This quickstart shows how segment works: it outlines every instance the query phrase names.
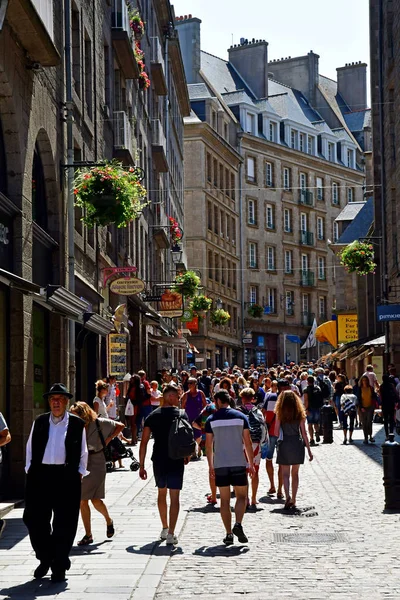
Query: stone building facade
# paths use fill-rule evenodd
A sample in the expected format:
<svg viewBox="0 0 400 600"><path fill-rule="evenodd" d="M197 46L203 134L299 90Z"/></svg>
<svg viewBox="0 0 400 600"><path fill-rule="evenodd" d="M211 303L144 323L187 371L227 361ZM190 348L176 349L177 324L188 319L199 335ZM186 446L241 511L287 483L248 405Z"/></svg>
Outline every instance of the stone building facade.
<svg viewBox="0 0 400 600"><path fill-rule="evenodd" d="M155 281L170 281L172 265L167 214L183 219L183 116L189 115L189 103L178 39L174 27L174 14L169 1L128 3L124 0L91 2L91 9L81 0L67 2L14 0L1 13L0 34L0 370L4 387L0 408L9 423L13 438L2 465L2 489L15 494L22 490L25 445L33 417L47 408L41 396L55 380L76 386L76 398L90 401L94 398L94 380L107 375L107 335L113 328L112 318L116 308L125 303L126 369L132 372L141 367L156 369L160 354L170 354L171 361L184 360L186 347L177 339L177 321L160 319L155 307L145 301ZM117 229L113 226L89 229L81 222L81 210L75 209L74 291L68 290L67 163L67 118L73 115L72 151L74 164L94 163L113 158L142 168L150 204L139 218L127 228ZM120 297L110 293L103 276L105 268L136 266L138 276L146 285L144 296ZM128 13L136 8L146 24L146 31L140 43L152 83L148 91L140 89L138 66L134 56ZM66 56L63 49L68 45L65 14L69 5L70 13L72 104L66 105ZM68 344L69 322L75 322L75 361L70 360ZM68 366L75 362L73 380L69 379Z"/></svg>

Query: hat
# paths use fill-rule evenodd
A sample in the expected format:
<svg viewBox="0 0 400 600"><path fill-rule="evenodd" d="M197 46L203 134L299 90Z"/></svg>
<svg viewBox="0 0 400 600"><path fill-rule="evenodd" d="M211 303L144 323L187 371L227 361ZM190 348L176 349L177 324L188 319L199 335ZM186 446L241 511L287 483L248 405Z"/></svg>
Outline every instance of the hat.
<svg viewBox="0 0 400 600"><path fill-rule="evenodd" d="M44 394L43 393L43 398L46 398L52 395L63 395L69 398L70 400L73 396L73 394L69 392L68 391L65 385L61 383L56 383L51 386L50 391Z"/></svg>

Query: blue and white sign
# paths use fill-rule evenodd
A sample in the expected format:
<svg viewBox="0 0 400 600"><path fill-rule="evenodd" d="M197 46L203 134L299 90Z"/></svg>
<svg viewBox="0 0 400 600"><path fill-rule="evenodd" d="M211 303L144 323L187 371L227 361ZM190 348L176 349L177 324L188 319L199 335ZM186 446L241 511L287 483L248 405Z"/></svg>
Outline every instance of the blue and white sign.
<svg viewBox="0 0 400 600"><path fill-rule="evenodd" d="M394 304L390 305L377 305L377 318L378 322L393 321L400 321L400 304Z"/></svg>

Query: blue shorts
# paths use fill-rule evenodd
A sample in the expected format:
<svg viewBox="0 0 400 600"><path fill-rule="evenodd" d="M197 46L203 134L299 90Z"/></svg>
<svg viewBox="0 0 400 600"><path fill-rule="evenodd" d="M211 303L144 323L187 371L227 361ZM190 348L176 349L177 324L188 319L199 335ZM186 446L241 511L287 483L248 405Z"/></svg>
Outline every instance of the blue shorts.
<svg viewBox="0 0 400 600"><path fill-rule="evenodd" d="M269 445L267 454L266 459L268 460L272 460L273 458L278 439L278 437L276 436L271 436L270 434L269 439Z"/></svg>
<svg viewBox="0 0 400 600"><path fill-rule="evenodd" d="M307 416L307 423L310 424L319 424L320 422L320 409L310 409L308 410L309 414Z"/></svg>
<svg viewBox="0 0 400 600"><path fill-rule="evenodd" d="M156 486L158 488L166 488L176 490L181 490L183 486L184 467L180 470L169 471L153 462L153 470Z"/></svg>

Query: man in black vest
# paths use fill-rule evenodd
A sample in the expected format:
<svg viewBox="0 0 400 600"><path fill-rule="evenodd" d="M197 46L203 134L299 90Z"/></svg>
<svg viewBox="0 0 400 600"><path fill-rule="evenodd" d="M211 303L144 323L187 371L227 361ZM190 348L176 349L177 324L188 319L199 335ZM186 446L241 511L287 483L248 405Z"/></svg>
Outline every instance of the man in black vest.
<svg viewBox="0 0 400 600"><path fill-rule="evenodd" d="M48 398L51 412L39 416L33 424L26 448L26 466L27 478L25 508L23 519L28 529L32 546L40 563L34 573L34 578L43 578L51 567L52 572L51 581L56 582L65 581L65 571L70 568L69 554L75 537L78 523L81 493L81 477L87 474L86 468L88 455L84 422L78 417L67 412L68 401L72 396L64 385L59 383L53 385L48 393L44 394L44 398Z"/></svg>

